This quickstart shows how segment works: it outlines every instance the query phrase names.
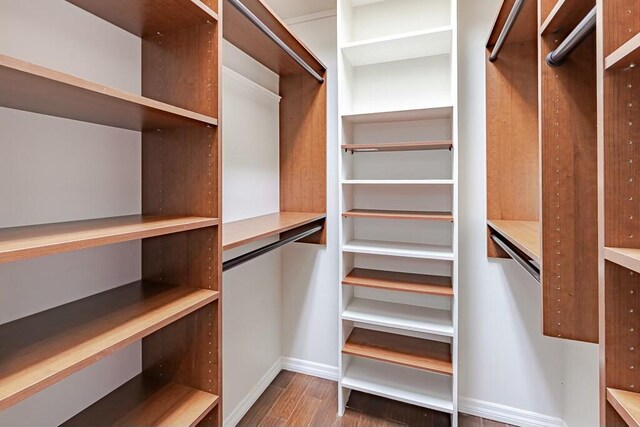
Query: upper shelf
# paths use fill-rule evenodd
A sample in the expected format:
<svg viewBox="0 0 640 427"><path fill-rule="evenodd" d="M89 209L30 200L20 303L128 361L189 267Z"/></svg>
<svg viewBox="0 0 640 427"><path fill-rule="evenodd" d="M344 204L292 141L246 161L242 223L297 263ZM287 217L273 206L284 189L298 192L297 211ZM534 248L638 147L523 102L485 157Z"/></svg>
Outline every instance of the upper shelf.
<svg viewBox="0 0 640 427"><path fill-rule="evenodd" d="M133 215L127 216L29 226L0 229L0 263L26 259L42 256L152 237L218 225L218 218L163 216L149 216Z"/></svg>
<svg viewBox="0 0 640 427"><path fill-rule="evenodd" d="M523 8L518 16L506 42L512 43L537 40L537 1L525 1ZM502 4L493 26L486 45L489 48L493 47L496 43L500 34L506 23L508 17L516 0L503 0Z"/></svg>
<svg viewBox="0 0 640 427"><path fill-rule="evenodd" d="M450 105L445 105L441 106L428 106L421 108L402 110L380 111L375 111L353 112L345 114L342 117L346 122L355 124L366 123L379 123L405 121L432 120L435 119L451 119L453 115L453 107Z"/></svg>
<svg viewBox="0 0 640 427"><path fill-rule="evenodd" d="M199 25L218 20L218 15L209 7L200 0L111 0L107 1L101 0L66 0L69 2L135 35L142 37L150 34L163 33Z"/></svg>
<svg viewBox="0 0 640 427"><path fill-rule="evenodd" d="M629 67L632 63L637 66L640 59L640 34L637 34L625 43L619 48L605 58L605 69L616 69Z"/></svg>
<svg viewBox="0 0 640 427"><path fill-rule="evenodd" d="M224 38L265 66L281 76L303 73L304 69L270 38L244 15L228 0L224 0L223 5L224 22L223 31ZM268 31L281 40L319 75L323 76L327 67L292 33L284 22L261 0L240 0L243 6L263 23Z"/></svg>
<svg viewBox="0 0 640 427"><path fill-rule="evenodd" d="M535 221L492 220L488 220L488 225L524 253L537 263L540 264L540 238L539 223Z"/></svg>
<svg viewBox="0 0 640 427"><path fill-rule="evenodd" d="M571 30L582 20L595 5L595 1L575 0L558 0L546 18L540 28L540 34L548 34L561 29Z"/></svg>
<svg viewBox="0 0 640 427"><path fill-rule="evenodd" d="M346 44L342 48L342 52L353 66L359 66L411 59L451 53L452 41L452 26L438 28L361 41Z"/></svg>
<svg viewBox="0 0 640 427"><path fill-rule="evenodd" d="M234 248L262 239L282 233L307 224L324 219L327 214L313 213L291 212L279 212L249 219L223 224L223 249L228 250Z"/></svg>
<svg viewBox="0 0 640 427"><path fill-rule="evenodd" d="M443 140L441 141L428 141L406 142L381 143L369 144L344 144L340 147L344 150L354 152L375 152L418 151L452 149L453 145L451 140Z"/></svg>
<svg viewBox="0 0 640 427"><path fill-rule="evenodd" d="M20 110L138 131L185 127L194 127L217 126L217 119L181 108L82 79L8 56L0 54L0 106Z"/></svg>

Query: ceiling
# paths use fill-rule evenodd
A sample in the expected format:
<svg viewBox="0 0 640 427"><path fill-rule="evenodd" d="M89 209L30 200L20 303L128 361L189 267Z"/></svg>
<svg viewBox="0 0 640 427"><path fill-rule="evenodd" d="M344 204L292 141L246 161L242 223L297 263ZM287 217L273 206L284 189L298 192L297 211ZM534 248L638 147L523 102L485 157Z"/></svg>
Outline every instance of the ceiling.
<svg viewBox="0 0 640 427"><path fill-rule="evenodd" d="M335 10L336 6L336 0L267 0L265 1L282 19L289 19L300 16L307 15L328 10Z"/></svg>

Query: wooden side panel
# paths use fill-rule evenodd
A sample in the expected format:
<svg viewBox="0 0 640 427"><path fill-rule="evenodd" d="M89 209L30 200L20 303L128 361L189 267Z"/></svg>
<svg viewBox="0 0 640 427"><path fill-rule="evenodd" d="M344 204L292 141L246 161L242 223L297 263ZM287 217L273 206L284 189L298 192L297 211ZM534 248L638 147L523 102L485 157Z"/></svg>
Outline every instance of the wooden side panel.
<svg viewBox="0 0 640 427"><path fill-rule="evenodd" d="M510 33L508 39L509 43L528 41L535 41L537 33L537 1L526 1L515 24ZM494 23L491 33L487 42L487 47L493 47L496 43L499 36L515 3L515 0L504 0Z"/></svg>
<svg viewBox="0 0 640 427"><path fill-rule="evenodd" d="M326 160L327 113L326 108L326 80L322 85L305 73L282 77L280 81L280 91L282 98L280 106L280 211L320 213L326 213ZM326 244L326 229L303 241L309 243Z"/></svg>
<svg viewBox="0 0 640 427"><path fill-rule="evenodd" d="M603 2L604 38L604 53L605 57L610 54L640 32L640 0L619 0L617 1L609 0Z"/></svg>
<svg viewBox="0 0 640 427"><path fill-rule="evenodd" d="M596 77L596 56L595 34L586 39L572 54L561 67L550 67L543 61L547 54L558 46L569 32L564 32L542 36L540 57L541 61L541 151L542 193L541 215L542 239L543 331L544 335L598 343L598 291L597 276L598 272L597 185L597 126Z"/></svg>
<svg viewBox="0 0 640 427"><path fill-rule="evenodd" d="M493 63L487 61L486 80L487 111L486 115L487 125L487 218L491 220L515 220L538 221L539 177L537 63L538 58L536 41L519 43L510 43L505 45L500 55L500 59ZM488 237L488 256L493 257L507 257L507 255Z"/></svg>

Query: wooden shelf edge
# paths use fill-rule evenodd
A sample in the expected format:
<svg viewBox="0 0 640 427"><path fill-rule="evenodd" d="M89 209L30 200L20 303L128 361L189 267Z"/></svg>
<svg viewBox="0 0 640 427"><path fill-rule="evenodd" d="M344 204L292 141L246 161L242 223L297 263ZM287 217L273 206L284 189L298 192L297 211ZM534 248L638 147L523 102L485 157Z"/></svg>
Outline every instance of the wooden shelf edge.
<svg viewBox="0 0 640 427"><path fill-rule="evenodd" d="M454 180L450 179L437 179L415 180L376 179L349 179L341 181L343 185L454 185Z"/></svg>
<svg viewBox="0 0 640 427"><path fill-rule="evenodd" d="M453 113L453 105L448 103L444 105L427 105L427 106L398 110L381 110L359 111L352 111L341 115L342 119L355 124L362 123L380 123L400 121L413 121L420 120L443 119L451 118Z"/></svg>
<svg viewBox="0 0 640 427"><path fill-rule="evenodd" d="M636 427L640 426L640 393L637 393L610 388L606 388L606 394L607 400L613 407L616 411L630 427Z"/></svg>
<svg viewBox="0 0 640 427"><path fill-rule="evenodd" d="M540 241L538 225L538 221L523 221L501 220L487 220L487 225L514 245L537 263L540 264Z"/></svg>
<svg viewBox="0 0 640 427"><path fill-rule="evenodd" d="M344 354L371 359L428 372L453 376L453 368L451 360L451 344L434 341L360 328L354 328L343 347L342 352Z"/></svg>
<svg viewBox="0 0 640 427"><path fill-rule="evenodd" d="M432 295L447 297L453 297L454 294L450 277L406 273L354 268L341 282L345 285L365 287L395 291Z"/></svg>
<svg viewBox="0 0 640 427"><path fill-rule="evenodd" d="M0 263L16 261L112 244L189 231L202 228L217 226L220 221L216 218L132 215L128 216L19 227L0 229Z"/></svg>
<svg viewBox="0 0 640 427"><path fill-rule="evenodd" d="M618 248L604 247L604 256L605 260L612 262L630 270L640 273L640 249L628 248Z"/></svg>
<svg viewBox="0 0 640 427"><path fill-rule="evenodd" d="M632 66L630 65L639 66L638 61L640 61L640 32L605 58L605 69L610 70L620 69Z"/></svg>
<svg viewBox="0 0 640 427"><path fill-rule="evenodd" d="M387 219L410 220L436 221L449 222L453 222L454 219L452 214L447 212L408 211L381 210L363 209L353 209L343 213L343 217L354 218L368 218Z"/></svg>
<svg viewBox="0 0 640 427"><path fill-rule="evenodd" d="M390 143L364 144L344 144L340 147L346 151L351 151L352 153L363 152L391 152L414 151L442 150L446 149L451 150L453 147L453 142L450 140L443 140L439 141L402 142Z"/></svg>
<svg viewBox="0 0 640 427"><path fill-rule="evenodd" d="M276 213L223 224L222 230L223 236L223 250L228 250L242 246L252 242L276 235L326 218L326 213L284 212Z"/></svg>
<svg viewBox="0 0 640 427"><path fill-rule="evenodd" d="M143 373L135 377L117 389L107 395L61 425L61 427L111 427L127 425L136 426L150 426L154 425L173 426L184 426L195 427L219 403L219 397L213 394L191 388L181 384L159 380L147 376Z"/></svg>

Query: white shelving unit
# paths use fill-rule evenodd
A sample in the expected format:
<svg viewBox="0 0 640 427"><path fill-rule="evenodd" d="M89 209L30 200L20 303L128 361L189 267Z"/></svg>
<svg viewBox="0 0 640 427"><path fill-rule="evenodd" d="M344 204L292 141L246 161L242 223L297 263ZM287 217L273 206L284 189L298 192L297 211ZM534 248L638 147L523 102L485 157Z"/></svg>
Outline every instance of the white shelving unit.
<svg viewBox="0 0 640 427"><path fill-rule="evenodd" d="M358 276L358 280L340 280L340 344L339 413L343 414L353 389L451 414L452 425L457 426L458 203L457 102L457 0L338 0L339 102L341 155L340 209L343 214L340 224L341 255L340 260L341 277ZM425 345L419 358L428 365L431 360L452 364L445 370L424 370L399 364L389 353L406 354L405 341L417 339ZM398 346L374 342L381 332L392 335ZM342 351L345 345L354 345L357 340L358 352ZM452 216L453 221L432 216L429 212ZM370 148L380 143L384 149Z"/></svg>

